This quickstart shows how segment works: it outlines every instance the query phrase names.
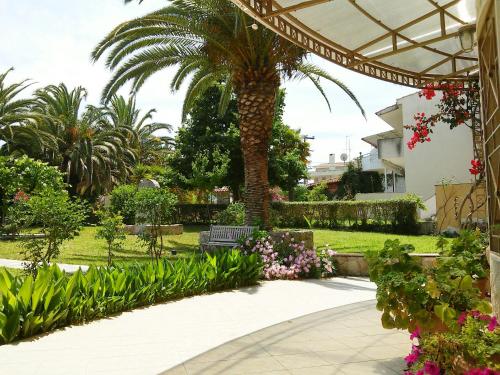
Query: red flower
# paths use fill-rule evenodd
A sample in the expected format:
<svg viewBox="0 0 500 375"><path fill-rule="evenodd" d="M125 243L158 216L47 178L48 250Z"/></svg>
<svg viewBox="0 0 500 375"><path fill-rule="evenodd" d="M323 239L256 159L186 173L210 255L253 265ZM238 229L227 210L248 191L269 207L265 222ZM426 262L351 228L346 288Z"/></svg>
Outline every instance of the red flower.
<svg viewBox="0 0 500 375"><path fill-rule="evenodd" d="M410 340L413 340L415 338L420 338L421 333L419 328L417 325L415 329L411 334L410 336Z"/></svg>
<svg viewBox="0 0 500 375"><path fill-rule="evenodd" d="M29 195L22 191L18 191L15 195L13 199L16 203L21 201L25 202L29 200Z"/></svg>
<svg viewBox="0 0 500 375"><path fill-rule="evenodd" d="M425 374L434 375L440 375L440 369L437 364L431 361L426 361L424 365L424 368Z"/></svg>
<svg viewBox="0 0 500 375"><path fill-rule="evenodd" d="M464 324L466 320L468 315L467 312L462 312L459 317L457 321L457 322L459 325L463 325Z"/></svg>
<svg viewBox="0 0 500 375"><path fill-rule="evenodd" d="M480 174L483 170L483 166L480 160L476 159L477 160L471 160L471 162L472 168L469 168L469 172L473 175L476 175Z"/></svg>
<svg viewBox="0 0 500 375"><path fill-rule="evenodd" d="M435 87L431 84L428 84L425 88L421 90L420 96L426 96L424 97L428 100L431 100L436 94L434 88Z"/></svg>
<svg viewBox="0 0 500 375"><path fill-rule="evenodd" d="M494 315L494 317L492 317L487 327L488 331L493 332L496 328L498 325L497 319Z"/></svg>

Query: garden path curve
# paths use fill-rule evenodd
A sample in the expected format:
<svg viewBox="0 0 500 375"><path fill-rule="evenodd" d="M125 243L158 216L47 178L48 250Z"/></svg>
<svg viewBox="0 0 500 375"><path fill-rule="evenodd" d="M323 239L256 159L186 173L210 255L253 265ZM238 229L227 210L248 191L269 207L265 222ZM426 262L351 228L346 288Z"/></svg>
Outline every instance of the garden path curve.
<svg viewBox="0 0 500 375"><path fill-rule="evenodd" d="M45 335L0 347L0 374L49 374L53 375L62 374L156 374L161 373L221 345L279 323L317 312L364 301L374 301L376 288L374 284L363 278L339 278L319 280L293 281L267 281L258 286L194 297L134 310L79 326L72 326ZM378 324L371 322L372 330L381 330ZM370 304L369 308L375 318L377 313ZM359 337L360 330L352 329Z"/></svg>

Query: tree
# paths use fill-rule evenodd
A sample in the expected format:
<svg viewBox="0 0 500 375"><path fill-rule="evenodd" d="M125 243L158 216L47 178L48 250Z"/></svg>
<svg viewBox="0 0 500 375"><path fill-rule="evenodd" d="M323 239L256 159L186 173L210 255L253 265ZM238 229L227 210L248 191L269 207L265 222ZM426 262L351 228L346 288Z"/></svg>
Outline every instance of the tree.
<svg viewBox="0 0 500 375"><path fill-rule="evenodd" d="M122 96L115 95L108 104L105 110L110 126L123 132L127 135L128 140L136 151L137 155L137 162L146 165L152 165L161 163L164 152L169 150L172 145L172 138L167 136L161 136L154 133L162 130L170 132L173 127L166 123L151 122L156 109L149 109L142 117L140 111L136 105L136 101L133 95L127 100Z"/></svg>
<svg viewBox="0 0 500 375"><path fill-rule="evenodd" d="M28 239L23 243L25 259L29 261L26 265L26 269L36 277L38 267L43 264L49 264L51 260L59 255L61 246L63 242L73 238L78 234L85 219L85 209L83 205L77 201L72 201L66 191L58 191L51 189L46 189L41 192L29 198L27 202L26 218L25 222L27 226L37 225L39 233L45 235L40 238L32 238Z"/></svg>
<svg viewBox="0 0 500 375"><path fill-rule="evenodd" d="M110 266L112 265L112 256L114 255L114 251L119 250L122 248L123 241L126 239L125 231L125 227L123 223L123 217L108 211L102 211L98 213L100 220L100 226L97 230L96 235L96 239L105 239L107 246L107 265Z"/></svg>
<svg viewBox="0 0 500 375"><path fill-rule="evenodd" d="M31 98L19 98L19 95L30 86L27 80L7 85L6 80L7 76L14 69L10 68L4 73L0 74L0 141L6 142L0 148L0 152L5 155L11 153L12 149L32 150L34 149L39 150L43 147L54 145L54 139L47 134L36 130L28 125L39 116L31 110L35 100Z"/></svg>
<svg viewBox="0 0 500 375"><path fill-rule="evenodd" d="M232 94L236 95L240 124L240 140L244 160L245 182L246 222L250 224L257 221L269 228L269 213L270 205L268 171L268 149L274 115L276 97L282 78L298 79L309 78L326 98L320 83L320 77L335 83L352 98L364 113L355 96L346 86L319 68L305 61L307 55L306 51L268 29L263 27L253 30L249 27L254 21L234 4L226 1L176 0L170 5L148 15L120 24L101 41L92 53L93 61L98 59L109 50L106 65L116 71L102 93L104 100L109 100L120 87L131 81L133 91L137 92L148 78L167 67L178 66L177 71L171 83L172 90L178 90L184 81L191 79L184 102L183 111L184 115L188 113L197 97L215 83L225 81L224 90L219 107L221 113L225 112Z"/></svg>
<svg viewBox="0 0 500 375"><path fill-rule="evenodd" d="M70 90L63 84L57 86L51 85L36 91L33 111L39 116L31 126L38 131L48 134L56 140L56 147L46 147L41 150L23 150L30 156L45 161L52 165L57 166L66 176L66 180L70 187L71 194L88 195L94 195L109 191L119 182L125 181L130 172L133 163L136 158L136 152L127 140L124 129L110 126L106 118L106 112L101 108L90 106L83 108L83 102L88 92L81 86Z"/></svg>
<svg viewBox="0 0 500 375"><path fill-rule="evenodd" d="M383 192L384 190L382 182L382 177L379 173L372 171L363 171L361 165L361 161L359 157L355 162L350 162L348 165L348 169L342 174L336 194L339 199L353 199L357 193L366 193Z"/></svg>

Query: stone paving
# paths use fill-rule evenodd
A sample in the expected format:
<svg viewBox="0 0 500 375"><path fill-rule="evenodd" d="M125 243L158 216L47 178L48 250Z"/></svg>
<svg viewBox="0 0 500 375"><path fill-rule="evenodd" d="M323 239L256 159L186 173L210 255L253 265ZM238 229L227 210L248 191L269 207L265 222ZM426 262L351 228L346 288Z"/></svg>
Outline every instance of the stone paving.
<svg viewBox="0 0 500 375"><path fill-rule="evenodd" d="M402 374L404 370L403 358L410 349L409 334L381 328L379 312L375 308L375 301L367 301L327 310L290 320L237 339L202 354L162 374L167 375L253 374L258 373L262 375L270 374L317 375L336 374L343 375Z"/></svg>
<svg viewBox="0 0 500 375"><path fill-rule="evenodd" d="M0 374L30 375L87 374L159 374L171 369L170 373L193 374L234 374L273 371L280 373L304 374L325 373L350 374L359 369L358 374L383 373L393 374L389 368L398 369L401 356L408 351L409 343L404 334L383 330L378 319L379 313L374 309L375 285L366 279L337 277L323 280L261 282L259 286L188 298L135 310L82 325L70 327L12 344L0 346Z"/></svg>

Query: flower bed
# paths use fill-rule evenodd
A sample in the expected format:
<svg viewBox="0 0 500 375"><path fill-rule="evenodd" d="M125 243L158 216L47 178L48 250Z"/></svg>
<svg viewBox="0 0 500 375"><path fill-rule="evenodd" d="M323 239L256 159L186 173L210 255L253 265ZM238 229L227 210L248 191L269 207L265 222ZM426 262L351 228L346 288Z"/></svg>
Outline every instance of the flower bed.
<svg viewBox="0 0 500 375"><path fill-rule="evenodd" d="M262 273L262 266L259 257L254 254L246 256L237 250L231 250L201 257L193 256L187 259L180 259L173 262L163 259L157 262L138 264L122 267L90 267L86 273L78 271L71 276L66 275L56 265L39 269L37 278L14 276L4 268L0 268L0 343L7 343L15 340L45 332L67 325L104 317L140 306L161 302L192 295L256 284Z"/></svg>

